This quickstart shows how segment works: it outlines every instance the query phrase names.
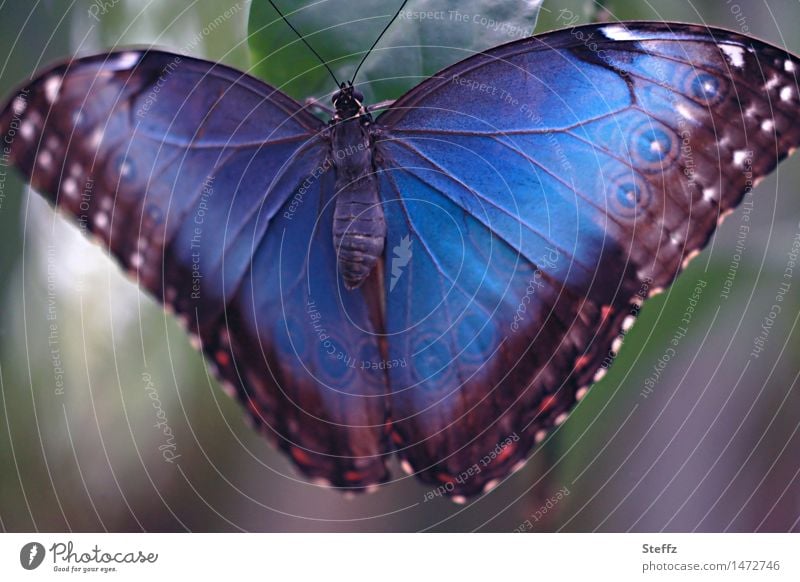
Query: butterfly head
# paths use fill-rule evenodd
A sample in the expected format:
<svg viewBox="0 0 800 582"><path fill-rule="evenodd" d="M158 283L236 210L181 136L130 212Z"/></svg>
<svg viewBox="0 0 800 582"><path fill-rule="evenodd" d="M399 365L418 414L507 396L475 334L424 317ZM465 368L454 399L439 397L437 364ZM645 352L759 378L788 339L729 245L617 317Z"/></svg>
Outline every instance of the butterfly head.
<svg viewBox="0 0 800 582"><path fill-rule="evenodd" d="M336 111L336 118L341 120L351 118L364 113L363 101L364 97L362 93L355 89L352 83L346 84L342 83L339 90L332 96L332 101Z"/></svg>

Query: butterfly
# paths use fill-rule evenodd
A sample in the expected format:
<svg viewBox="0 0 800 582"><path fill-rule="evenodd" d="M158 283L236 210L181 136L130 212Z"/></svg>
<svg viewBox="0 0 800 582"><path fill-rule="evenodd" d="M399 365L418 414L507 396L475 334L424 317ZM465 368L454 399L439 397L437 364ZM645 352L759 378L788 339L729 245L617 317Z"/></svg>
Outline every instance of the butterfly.
<svg viewBox="0 0 800 582"><path fill-rule="evenodd" d="M458 501L485 492L524 464L527 455L605 373L604 363L649 296L667 287L709 240L720 221L799 144L797 58L779 48L734 32L686 24L640 22L587 25L514 41L470 57L425 80L375 115L353 82L337 85L330 122L320 120L312 103L300 103L267 84L221 64L155 50L126 50L80 58L48 69L12 94L0 117L4 154L33 186L101 242L139 285L174 312L201 348L226 391L238 398L255 424L309 479L351 491L371 490L391 478L386 463L396 454L405 470Z"/></svg>

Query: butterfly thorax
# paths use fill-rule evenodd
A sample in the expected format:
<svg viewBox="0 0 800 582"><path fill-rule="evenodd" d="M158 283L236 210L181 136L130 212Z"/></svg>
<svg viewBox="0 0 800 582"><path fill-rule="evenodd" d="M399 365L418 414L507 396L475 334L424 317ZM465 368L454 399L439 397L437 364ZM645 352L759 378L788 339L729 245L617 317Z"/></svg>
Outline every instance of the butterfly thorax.
<svg viewBox="0 0 800 582"><path fill-rule="evenodd" d="M331 156L336 174L333 237L340 273L347 289L355 289L365 281L383 252L386 233L386 226L378 194L378 184L374 170L372 142L370 133L371 117L361 104L362 97L350 87L345 87L333 98L337 113L331 123Z"/></svg>

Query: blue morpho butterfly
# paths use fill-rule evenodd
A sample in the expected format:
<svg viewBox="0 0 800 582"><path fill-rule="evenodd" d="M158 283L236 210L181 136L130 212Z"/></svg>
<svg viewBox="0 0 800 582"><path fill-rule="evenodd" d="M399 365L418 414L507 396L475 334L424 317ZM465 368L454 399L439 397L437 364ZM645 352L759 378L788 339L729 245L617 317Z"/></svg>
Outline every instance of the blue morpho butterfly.
<svg viewBox="0 0 800 582"><path fill-rule="evenodd" d="M485 491L523 464L527 454L605 372L602 363L647 296L669 285L743 196L799 144L797 58L774 46L732 32L684 24L639 22L593 25L511 42L454 64L399 98L374 119L353 83L338 85L331 122L325 124L304 105L260 81L220 64L156 51L124 51L78 59L48 70L13 95L0 118L8 156L36 188L88 228L147 291L175 311L198 341L228 391L239 398L256 424L310 478L351 490L370 489L390 478L385 463L396 453L405 469L459 499Z"/></svg>

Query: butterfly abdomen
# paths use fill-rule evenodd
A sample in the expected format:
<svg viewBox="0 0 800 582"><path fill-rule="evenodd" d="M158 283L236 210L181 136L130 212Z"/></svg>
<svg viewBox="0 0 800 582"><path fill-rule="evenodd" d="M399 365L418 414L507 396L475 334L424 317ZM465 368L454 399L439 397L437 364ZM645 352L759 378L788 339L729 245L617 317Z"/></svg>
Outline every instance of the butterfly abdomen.
<svg viewBox="0 0 800 582"><path fill-rule="evenodd" d="M354 289L360 286L370 273L383 252L386 233L386 225L378 193L378 184L374 174L372 150L367 130L357 117L342 122L334 126L332 143L333 147L332 157L336 173L336 198L334 216L333 235L340 273L347 289Z"/></svg>

